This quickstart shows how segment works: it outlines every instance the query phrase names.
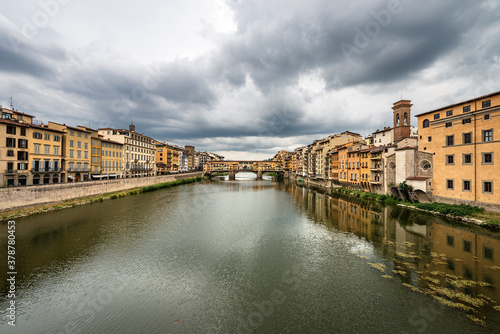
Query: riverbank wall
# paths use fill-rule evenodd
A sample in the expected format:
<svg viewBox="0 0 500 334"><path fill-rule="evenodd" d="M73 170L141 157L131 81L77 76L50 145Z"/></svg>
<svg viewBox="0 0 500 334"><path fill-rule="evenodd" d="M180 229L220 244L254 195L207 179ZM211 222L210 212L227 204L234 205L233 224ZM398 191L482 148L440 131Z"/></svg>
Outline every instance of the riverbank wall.
<svg viewBox="0 0 500 334"><path fill-rule="evenodd" d="M2 188L0 190L0 212L10 210L33 206L60 202L73 199L99 195L113 192L126 190L153 185L161 183L202 176L202 172L190 173L171 175L165 175L149 177L129 178L80 182L42 185Z"/></svg>

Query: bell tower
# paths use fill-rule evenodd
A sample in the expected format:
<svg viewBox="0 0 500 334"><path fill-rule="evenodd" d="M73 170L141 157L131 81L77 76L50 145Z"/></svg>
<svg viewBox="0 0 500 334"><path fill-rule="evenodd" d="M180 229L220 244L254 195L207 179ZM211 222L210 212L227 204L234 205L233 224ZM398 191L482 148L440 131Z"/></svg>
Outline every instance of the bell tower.
<svg viewBox="0 0 500 334"><path fill-rule="evenodd" d="M403 139L411 136L411 126L410 122L411 110L410 110L412 105L410 100L401 100L396 102L395 102L392 108L393 109L394 125L393 123L394 133L394 141L397 142Z"/></svg>

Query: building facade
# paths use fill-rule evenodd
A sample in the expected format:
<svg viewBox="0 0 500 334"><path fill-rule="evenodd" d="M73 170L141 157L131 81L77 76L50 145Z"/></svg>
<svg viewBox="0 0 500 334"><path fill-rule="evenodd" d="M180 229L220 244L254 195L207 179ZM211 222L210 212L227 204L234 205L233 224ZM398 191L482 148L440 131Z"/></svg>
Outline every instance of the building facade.
<svg viewBox="0 0 500 334"><path fill-rule="evenodd" d="M156 164L156 147L153 139L143 134L137 133L135 130L135 125L131 124L128 130L124 129L120 129L104 128L98 129L99 134L103 136L103 138L123 145L123 150L122 154L123 160L123 177L137 177L154 176L156 173L155 162Z"/></svg>
<svg viewBox="0 0 500 334"><path fill-rule="evenodd" d="M4 108L0 108L1 112L0 125L0 183L3 187L10 186L24 185L28 184L29 170L29 128L32 122L33 116L22 113L17 111Z"/></svg>
<svg viewBox="0 0 500 334"><path fill-rule="evenodd" d="M499 189L500 185L500 173L498 173L500 162L500 91L487 95L464 101L422 113L417 115L419 128L419 140L418 147L420 151L428 152L433 154L433 180L432 185L434 198L439 201L448 202L473 203L480 203L484 205L500 205Z"/></svg>

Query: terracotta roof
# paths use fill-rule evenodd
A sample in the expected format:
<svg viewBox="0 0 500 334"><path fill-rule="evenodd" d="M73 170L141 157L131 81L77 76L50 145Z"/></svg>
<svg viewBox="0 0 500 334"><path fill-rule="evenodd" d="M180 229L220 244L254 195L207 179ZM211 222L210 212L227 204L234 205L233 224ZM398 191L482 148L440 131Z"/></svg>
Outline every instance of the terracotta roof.
<svg viewBox="0 0 500 334"><path fill-rule="evenodd" d="M462 104L471 103L478 100L494 96L500 94L500 91L499 91L478 97L460 102L452 104L436 109L425 112L415 115L415 117L431 113L445 109L453 108L454 107Z"/></svg>

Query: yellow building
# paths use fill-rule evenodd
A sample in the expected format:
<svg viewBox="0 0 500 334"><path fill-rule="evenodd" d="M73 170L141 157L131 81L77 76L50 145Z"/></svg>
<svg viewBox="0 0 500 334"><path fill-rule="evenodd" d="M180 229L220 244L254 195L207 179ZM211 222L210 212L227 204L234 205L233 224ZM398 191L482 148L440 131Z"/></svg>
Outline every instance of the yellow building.
<svg viewBox="0 0 500 334"><path fill-rule="evenodd" d="M91 132L81 128L73 127L49 121L48 128L58 130L63 132L62 151L62 171L61 178L62 182L74 182L90 180L90 168L91 158L90 154L91 146Z"/></svg>
<svg viewBox="0 0 500 334"><path fill-rule="evenodd" d="M108 179L113 178L123 178L123 144L114 141L101 138L102 145L101 168L103 177Z"/></svg>
<svg viewBox="0 0 500 334"><path fill-rule="evenodd" d="M29 171L29 157L28 147L29 139L29 127L32 122L33 116L25 114L15 110L1 108L0 129L0 185L4 187L9 186L26 185L28 181Z"/></svg>
<svg viewBox="0 0 500 334"><path fill-rule="evenodd" d="M157 175L169 174L172 173L179 173L179 148L166 144L161 143L156 141L156 167Z"/></svg>
<svg viewBox="0 0 500 334"><path fill-rule="evenodd" d="M454 104L417 115L419 128L419 151L434 153L432 191L435 200L443 202L461 202L477 204L495 209L500 208L500 173L498 173L500 162L500 91L491 94Z"/></svg>
<svg viewBox="0 0 500 334"><path fill-rule="evenodd" d="M27 185L47 184L65 182L63 178L62 162L64 158L62 148L64 132L41 125L39 126L32 124L29 129L29 166L31 166L31 171Z"/></svg>
<svg viewBox="0 0 500 334"><path fill-rule="evenodd" d="M101 179L102 177L101 172L102 174L101 163L101 147L102 145L101 140L102 136L98 134L98 131L87 127L82 126L77 127L90 132L91 132L91 161L90 166L92 179Z"/></svg>
<svg viewBox="0 0 500 334"><path fill-rule="evenodd" d="M360 183L363 189L368 190L370 190L370 173L371 175L370 168L371 157L370 152L371 148L368 148L364 149L359 152L360 158Z"/></svg>

